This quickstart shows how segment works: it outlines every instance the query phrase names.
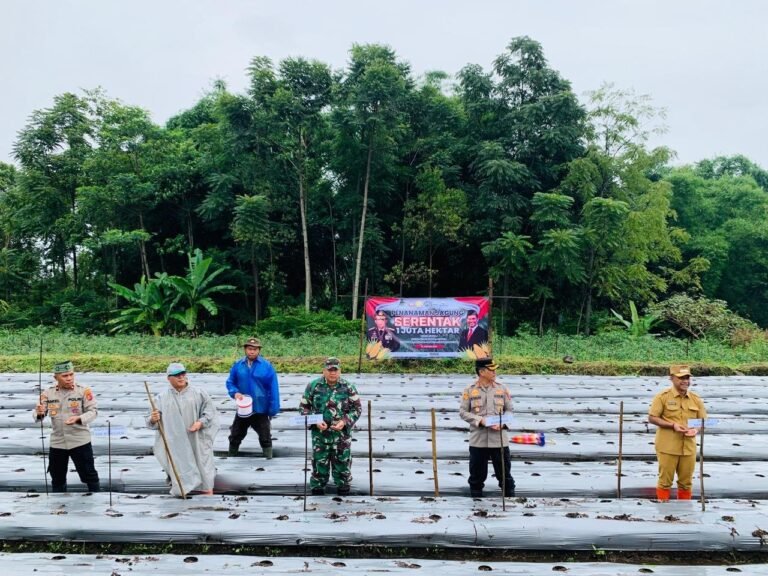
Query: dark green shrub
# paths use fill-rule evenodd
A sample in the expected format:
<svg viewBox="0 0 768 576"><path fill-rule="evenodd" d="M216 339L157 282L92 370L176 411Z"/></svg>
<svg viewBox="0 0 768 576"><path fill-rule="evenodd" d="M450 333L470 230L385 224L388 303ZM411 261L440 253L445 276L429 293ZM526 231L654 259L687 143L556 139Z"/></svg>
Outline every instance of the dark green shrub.
<svg viewBox="0 0 768 576"><path fill-rule="evenodd" d="M255 327L255 334L277 333L287 337L291 337L307 333L327 335L344 336L359 334L361 320L348 320L344 316L327 311L322 311L307 313L300 306L278 311L272 309L269 317L258 322Z"/></svg>

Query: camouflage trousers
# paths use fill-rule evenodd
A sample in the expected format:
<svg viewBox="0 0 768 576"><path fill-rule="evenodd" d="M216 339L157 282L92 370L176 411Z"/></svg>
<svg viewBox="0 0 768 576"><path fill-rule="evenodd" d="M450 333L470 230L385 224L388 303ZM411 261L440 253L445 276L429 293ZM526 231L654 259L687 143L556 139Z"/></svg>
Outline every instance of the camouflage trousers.
<svg viewBox="0 0 768 576"><path fill-rule="evenodd" d="M352 460L351 449L351 437L334 431L330 434L313 431L312 438L312 471L310 483L310 488L324 488L328 482L330 474L332 474L336 487L349 486L352 480L351 469Z"/></svg>

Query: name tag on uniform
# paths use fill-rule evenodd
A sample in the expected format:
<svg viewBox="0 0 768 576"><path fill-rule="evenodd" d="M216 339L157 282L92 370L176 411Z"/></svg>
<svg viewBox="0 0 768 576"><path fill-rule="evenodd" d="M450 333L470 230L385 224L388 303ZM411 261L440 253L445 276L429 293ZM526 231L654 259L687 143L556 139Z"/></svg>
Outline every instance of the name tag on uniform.
<svg viewBox="0 0 768 576"><path fill-rule="evenodd" d="M502 415L492 415L484 417L486 421L486 426L503 425L507 425L512 423L513 419L512 415L508 414Z"/></svg>
<svg viewBox="0 0 768 576"><path fill-rule="evenodd" d="M304 416L305 415L295 416L290 420L291 424L298 425L303 425L306 423L308 425L318 424L323 421L323 414L311 414Z"/></svg>
<svg viewBox="0 0 768 576"><path fill-rule="evenodd" d="M694 428L703 426L705 427L716 427L719 423L719 419L709 418L703 420L701 419L688 419L688 427L694 427Z"/></svg>

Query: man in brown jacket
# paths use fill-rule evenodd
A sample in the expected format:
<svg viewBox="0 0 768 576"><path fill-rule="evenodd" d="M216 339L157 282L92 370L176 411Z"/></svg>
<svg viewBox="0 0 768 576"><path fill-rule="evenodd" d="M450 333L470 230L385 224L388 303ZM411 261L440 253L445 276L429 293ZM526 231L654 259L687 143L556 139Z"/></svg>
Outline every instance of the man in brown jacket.
<svg viewBox="0 0 768 576"><path fill-rule="evenodd" d="M683 500L692 498L692 480L696 459L696 440L697 428L689 427L688 419L706 419L707 413L703 401L696 393L689 391L691 375L690 367L686 365L672 365L669 372L672 385L654 397L650 407L648 421L657 427L655 442L659 470L656 492L658 501L669 501L673 481L677 473L677 498Z"/></svg>
<svg viewBox="0 0 768 576"><path fill-rule="evenodd" d="M95 467L89 425L97 416L97 403L91 388L76 384L73 362L68 361L57 363L54 367L54 377L56 384L43 392L34 412L35 421L40 421L47 415L51 418L52 432L50 439L49 462L49 471L51 475L53 492L66 492L68 463L70 456L81 480L86 484L90 492L98 492L100 488L99 477Z"/></svg>

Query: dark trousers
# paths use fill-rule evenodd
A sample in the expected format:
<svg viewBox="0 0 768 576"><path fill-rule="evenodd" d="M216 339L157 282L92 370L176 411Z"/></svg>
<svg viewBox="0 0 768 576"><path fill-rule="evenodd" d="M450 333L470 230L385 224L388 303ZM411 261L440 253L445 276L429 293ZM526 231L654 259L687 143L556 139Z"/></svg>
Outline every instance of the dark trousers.
<svg viewBox="0 0 768 576"><path fill-rule="evenodd" d="M511 473L511 463L509 447L503 448L504 460L503 458L504 468L502 468L501 448L488 448L474 447L470 446L469 471L470 469L469 483L471 492L480 492L484 487L488 472L488 460L490 457L499 486L502 487L502 473L504 473L506 495L510 496L514 494L515 483Z"/></svg>
<svg viewBox="0 0 768 576"><path fill-rule="evenodd" d="M272 447L271 430L270 420L268 414L257 414L255 413L248 417L242 417L235 415L233 422L230 428L229 445L230 449L237 449L247 434L249 428L252 428L258 435L260 445L262 449Z"/></svg>
<svg viewBox="0 0 768 576"><path fill-rule="evenodd" d="M49 471L52 477L52 492L67 492L67 477L69 458L71 458L81 481L87 485L90 492L100 492L99 477L94 465L94 459L92 446L90 442L81 446L71 449L50 448L49 455Z"/></svg>

